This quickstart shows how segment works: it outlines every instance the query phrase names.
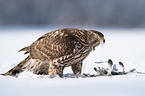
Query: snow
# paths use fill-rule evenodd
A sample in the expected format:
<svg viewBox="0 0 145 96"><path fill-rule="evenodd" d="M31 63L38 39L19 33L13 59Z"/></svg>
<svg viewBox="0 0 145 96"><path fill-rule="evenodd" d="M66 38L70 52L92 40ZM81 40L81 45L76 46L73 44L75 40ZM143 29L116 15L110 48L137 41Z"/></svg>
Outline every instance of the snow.
<svg viewBox="0 0 145 96"><path fill-rule="evenodd" d="M144 96L145 92L145 75L136 73L136 72L125 75L113 76L109 77L105 76L101 76L89 78L61 78L57 77L53 78L49 78L48 76L41 76L35 75L30 72L24 71L26 72L21 73L18 78L8 76L4 77L5 76L0 76L0 96L38 96L42 95L43 96L47 95L58 96L95 96L99 95L103 96L107 95L112 96L112 95L121 96ZM136 68L137 71L145 72L145 66L144 61L145 53L144 48L145 50L145 29L100 29L103 34L105 35L106 43L102 48L102 46L96 47L96 50L89 55L84 62L83 67L83 72L93 74L96 72L92 68L99 66L104 67L108 67L107 63L101 64L95 64L94 62L106 61L111 58L116 65L118 69L122 70L118 64L119 60L123 62L125 66L125 71L128 71L133 68ZM49 29L45 29L45 30L36 28L38 29L6 29L0 30L0 61L1 59L0 66L0 73L4 73L16 65L22 60L28 56L23 54L23 52L18 53L18 50L29 45L34 41L45 33L50 31ZM71 68L69 67L64 70L64 74L72 73ZM50 30L55 30L54 28Z"/></svg>

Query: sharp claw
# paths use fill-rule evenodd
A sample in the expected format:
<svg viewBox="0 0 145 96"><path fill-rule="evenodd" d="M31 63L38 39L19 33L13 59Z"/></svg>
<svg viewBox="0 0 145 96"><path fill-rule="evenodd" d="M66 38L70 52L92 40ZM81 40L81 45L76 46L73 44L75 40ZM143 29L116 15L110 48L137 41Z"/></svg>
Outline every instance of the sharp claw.
<svg viewBox="0 0 145 96"><path fill-rule="evenodd" d="M53 74L48 77L50 78L55 78L56 76L57 75L53 75Z"/></svg>
<svg viewBox="0 0 145 96"><path fill-rule="evenodd" d="M79 78L80 76L80 72L79 72L75 74L75 78Z"/></svg>

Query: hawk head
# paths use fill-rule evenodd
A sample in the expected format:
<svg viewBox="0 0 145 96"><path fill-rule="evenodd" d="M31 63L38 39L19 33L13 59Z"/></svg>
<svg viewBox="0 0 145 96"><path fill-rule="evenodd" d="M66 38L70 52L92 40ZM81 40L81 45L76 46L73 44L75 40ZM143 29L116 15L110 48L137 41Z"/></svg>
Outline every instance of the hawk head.
<svg viewBox="0 0 145 96"><path fill-rule="evenodd" d="M89 42L93 48L94 51L95 49L95 47L101 45L99 44L104 44L105 42L104 36L101 32L94 30L89 30Z"/></svg>

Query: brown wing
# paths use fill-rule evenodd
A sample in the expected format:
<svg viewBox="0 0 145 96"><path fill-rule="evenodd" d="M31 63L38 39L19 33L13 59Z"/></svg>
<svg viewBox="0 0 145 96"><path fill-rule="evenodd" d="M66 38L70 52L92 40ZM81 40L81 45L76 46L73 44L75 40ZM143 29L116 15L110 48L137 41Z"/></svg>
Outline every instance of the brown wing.
<svg viewBox="0 0 145 96"><path fill-rule="evenodd" d="M67 55L72 53L75 46L75 42L74 42L76 39L72 34L66 31L57 30L55 31L54 31L50 33L48 33L44 35L41 37L30 46L29 49L30 56L34 59L43 59L41 60L50 59L54 59L62 56Z"/></svg>

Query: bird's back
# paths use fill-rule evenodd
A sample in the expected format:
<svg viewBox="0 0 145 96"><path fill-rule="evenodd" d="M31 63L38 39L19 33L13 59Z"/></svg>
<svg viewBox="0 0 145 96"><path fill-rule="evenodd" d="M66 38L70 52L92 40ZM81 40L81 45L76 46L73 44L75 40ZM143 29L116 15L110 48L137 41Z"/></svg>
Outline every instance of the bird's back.
<svg viewBox="0 0 145 96"><path fill-rule="evenodd" d="M53 31L49 33L47 33L39 38L33 43L28 47L25 48L28 50L23 50L28 52L26 53L30 53L31 58L34 59L41 59L39 60L52 59L59 58L59 57L67 55L72 54L74 49L76 45L76 42L78 42L83 45L85 45L87 42L87 32L86 30L70 28L63 28L65 29L61 29Z"/></svg>

